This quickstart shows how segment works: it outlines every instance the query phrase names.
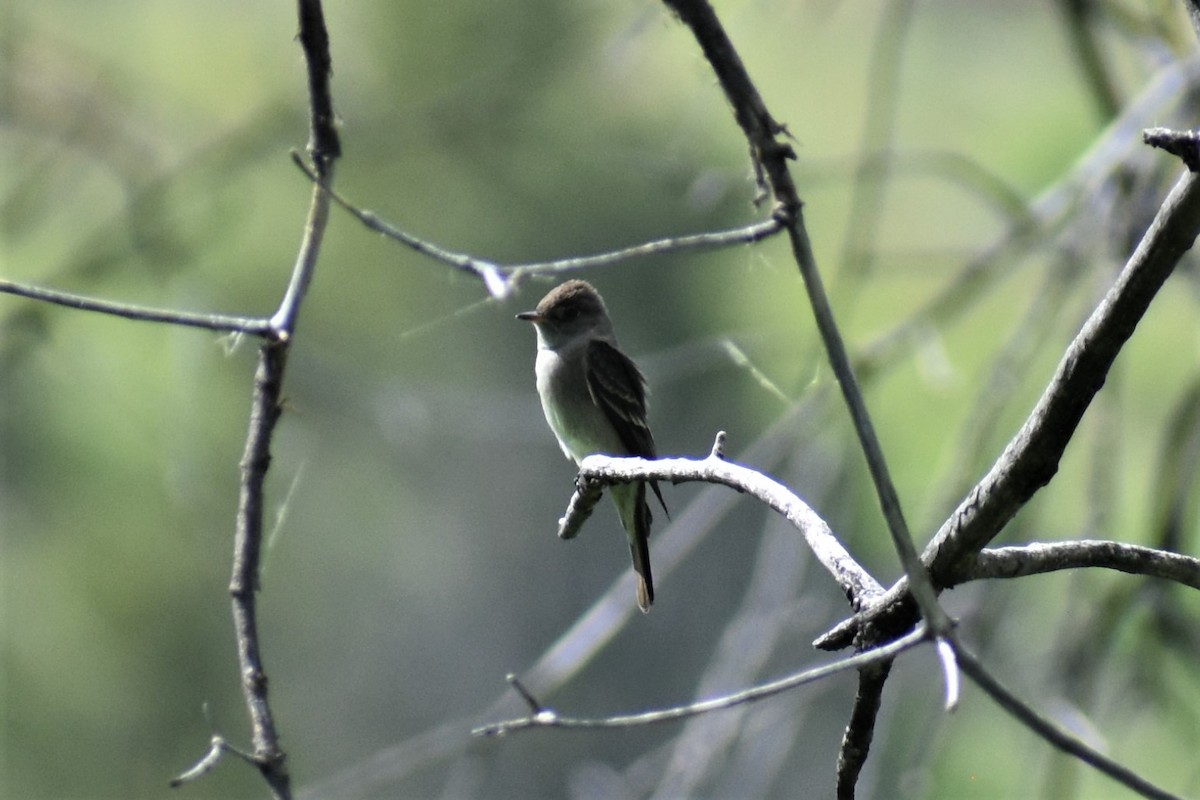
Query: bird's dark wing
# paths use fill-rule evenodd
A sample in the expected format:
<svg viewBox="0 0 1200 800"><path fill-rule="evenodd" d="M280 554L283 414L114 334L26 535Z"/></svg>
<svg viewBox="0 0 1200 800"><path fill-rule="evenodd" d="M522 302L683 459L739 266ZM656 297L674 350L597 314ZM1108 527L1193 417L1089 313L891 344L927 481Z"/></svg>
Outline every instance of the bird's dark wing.
<svg viewBox="0 0 1200 800"><path fill-rule="evenodd" d="M586 373L589 391L594 402L600 407L615 429L629 455L652 459L656 458L656 447L647 422L646 387L644 378L634 362L613 345L603 340L595 339L588 343ZM665 513L666 507L656 482L649 482Z"/></svg>
<svg viewBox="0 0 1200 800"><path fill-rule="evenodd" d="M629 455L650 458L655 458L655 445L647 423L645 380L635 364L617 348L603 340L593 340L588 343L586 372L590 396L603 411L617 432Z"/></svg>

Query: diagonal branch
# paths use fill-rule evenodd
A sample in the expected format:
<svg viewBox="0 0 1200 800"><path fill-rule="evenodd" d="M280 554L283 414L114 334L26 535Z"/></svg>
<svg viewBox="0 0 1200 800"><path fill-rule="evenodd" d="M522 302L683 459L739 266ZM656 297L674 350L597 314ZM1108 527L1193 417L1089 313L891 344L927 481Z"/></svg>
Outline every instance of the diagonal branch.
<svg viewBox="0 0 1200 800"><path fill-rule="evenodd" d="M813 314L832 369L839 384L866 459L885 521L915 598L935 637L949 636L951 622L937 602L936 593L915 550L889 470L830 305L803 220L802 204L786 162L796 157L790 145L778 140L788 130L773 118L710 4L704 0L663 0L691 30L734 109L735 118L747 139L760 180L775 198L775 215L787 229L794 257L805 284Z"/></svg>
<svg viewBox="0 0 1200 800"><path fill-rule="evenodd" d="M293 152L293 161L314 182L322 185L334 202L357 219L362 225L435 261L455 268L481 280L493 298L502 300L509 296L525 278L537 275L556 275L609 266L636 258L669 253L698 252L741 244L752 244L782 232L783 226L775 217L734 229L663 238L598 254L543 261L501 265L479 257L449 250L409 233L382 219L373 211L359 208L331 187L322 183L314 172Z"/></svg>
<svg viewBox="0 0 1200 800"><path fill-rule="evenodd" d="M1189 172L1181 176L1115 283L1068 348L1048 386L1032 412L985 477L968 494L921 555L938 587L945 586L1008 522L1040 488L1051 480L1082 416L1101 387L1115 359L1149 307L1151 301L1200 232L1200 178ZM867 614L867 621L884 624L888 630L903 630L913 622L912 609L902 601L907 590L902 579ZM818 647L836 649L850 645L863 620L857 618L842 624L818 640Z"/></svg>
<svg viewBox="0 0 1200 800"><path fill-rule="evenodd" d="M120 302L102 300L46 288L23 285L0 278L0 292L85 311L97 312L133 320L163 323L211 330L220 332L245 334L270 338L273 332L270 321L264 318L188 312L151 308Z"/></svg>
<svg viewBox="0 0 1200 800"><path fill-rule="evenodd" d="M1146 312L1153 298L1200 233L1200 181L1190 172L1180 178L1116 282L1068 348L1041 399L994 466L944 524L924 553L933 575L940 580L962 560L979 551L1056 472L1060 460L1090 402L1103 385L1110 367Z"/></svg>
<svg viewBox="0 0 1200 800"><path fill-rule="evenodd" d="M330 197L319 187L314 187L301 245L287 291L271 322L278 335L260 348L248 432L243 455L230 593L243 695L251 720L254 760L276 800L287 800L291 797L290 778L268 699L266 670L262 662L258 633L256 601L261 567L264 485L271 458L271 444L282 407L283 378L298 314L318 259L329 216ZM332 112L329 85L331 67L328 42L320 0L299 0L300 40L308 66L310 105L310 137L309 148L322 184L332 181L332 169L339 147Z"/></svg>
<svg viewBox="0 0 1200 800"><path fill-rule="evenodd" d="M526 691L519 690L532 712L527 716L478 727L471 732L477 736L499 736L534 728L558 728L581 729L624 728L675 721L764 699L806 684L812 683L842 672L882 663L890 663L897 655L919 644L928 638L923 626L894 641L823 666L803 671L772 682L734 693L695 703L648 712L599 718L582 718L562 716L542 704Z"/></svg>

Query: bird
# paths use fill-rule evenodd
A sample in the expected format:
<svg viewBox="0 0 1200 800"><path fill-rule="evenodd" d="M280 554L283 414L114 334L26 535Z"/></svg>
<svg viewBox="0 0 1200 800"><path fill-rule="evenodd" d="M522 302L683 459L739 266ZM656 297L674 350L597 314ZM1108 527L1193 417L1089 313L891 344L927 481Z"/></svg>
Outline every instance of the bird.
<svg viewBox="0 0 1200 800"><path fill-rule="evenodd" d="M541 299L534 310L516 314L517 319L533 323L537 335L536 385L545 417L565 456L579 464L587 455L600 454L618 457L656 458L655 442L647 422L647 382L634 362L619 348L607 309L600 294L586 281L574 279L556 286ZM655 598L648 541L652 517L645 490L648 483L666 513L666 506L656 481L614 485L610 490L629 543L634 570L638 577L636 599L641 612L648 612Z"/></svg>

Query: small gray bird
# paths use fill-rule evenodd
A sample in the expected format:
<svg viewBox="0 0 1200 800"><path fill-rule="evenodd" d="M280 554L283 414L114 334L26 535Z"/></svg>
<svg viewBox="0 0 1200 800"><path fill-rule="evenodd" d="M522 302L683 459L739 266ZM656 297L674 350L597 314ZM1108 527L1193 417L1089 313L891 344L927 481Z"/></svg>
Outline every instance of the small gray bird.
<svg viewBox="0 0 1200 800"><path fill-rule="evenodd" d="M547 421L566 456L578 463L591 454L656 458L655 444L647 423L645 379L633 361L619 349L604 302L598 292L583 280L570 280L554 288L539 302L535 310L518 314L516 318L534 323L538 347L535 365L536 385ZM638 575L637 602L642 611L647 613L654 598L648 539L652 515L646 499L646 482L612 486L610 490L629 541L634 568ZM651 480L650 485L666 511L657 483Z"/></svg>

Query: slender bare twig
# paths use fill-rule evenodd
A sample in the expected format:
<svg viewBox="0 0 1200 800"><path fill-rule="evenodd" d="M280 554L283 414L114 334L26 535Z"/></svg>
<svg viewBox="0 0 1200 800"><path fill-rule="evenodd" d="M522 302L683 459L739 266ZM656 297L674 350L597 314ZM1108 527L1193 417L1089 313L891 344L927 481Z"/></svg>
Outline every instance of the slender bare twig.
<svg viewBox="0 0 1200 800"><path fill-rule="evenodd" d="M481 280L492 297L504 300L527 278L537 275L557 275L612 265L636 258L673 253L705 251L741 244L753 244L783 231L781 223L773 218L734 229L658 239L604 253L553 260L502 265L468 254L451 251L413 235L385 221L372 211L359 208L329 186L326 190L337 204L368 228L438 262L455 268ZM316 175L293 153L293 159L311 180L320 183Z"/></svg>
<svg viewBox="0 0 1200 800"><path fill-rule="evenodd" d="M286 800L291 797L289 776L268 699L266 671L262 663L258 632L256 609L263 531L263 489L270 460L270 444L281 410L282 379L288 348L286 339L260 347L260 359L254 382L254 394L245 451L240 467L242 475L234 547L233 575L229 586L243 696L250 716L255 759L276 800Z"/></svg>
<svg viewBox="0 0 1200 800"><path fill-rule="evenodd" d="M831 308L804 223L802 204L786 162L796 157L791 147L778 139L788 130L774 120L710 4L705 0L663 0L691 30L733 108L735 119L746 137L762 192L769 191L775 201L774 213L787 230L793 256L801 274L820 336L833 372L840 387L869 470L885 522L915 600L935 640L952 635L952 623L938 603L937 595L913 544L895 486ZM868 726L866 736L858 738L858 751L865 759L873 726ZM849 595L852 606L860 606L867 598ZM945 675L947 686L958 680L956 675Z"/></svg>
<svg viewBox="0 0 1200 800"><path fill-rule="evenodd" d="M951 623L937 602L936 594L914 547L889 470L837 326L817 266L802 215L802 204L786 162L796 157L791 147L777 138L788 131L773 118L711 6L704 0L663 0L691 30L720 83L749 144L754 163L776 202L775 214L785 226L833 372L841 388L873 480L883 515L914 595L935 637L949 634Z"/></svg>
<svg viewBox="0 0 1200 800"><path fill-rule="evenodd" d="M314 186L304 234L289 286L272 321L278 338L261 346L242 466L230 592L243 694L251 720L255 762L277 800L290 800L290 778L268 699L266 671L262 664L256 616L256 594L259 588L263 534L263 495L273 436L281 411L283 379L291 340L301 305L317 262L329 214L329 194ZM299 0L300 41L307 62L310 105L310 153L323 186L331 182L333 163L340 151L333 116L329 82L331 68L328 41L320 0Z"/></svg>
<svg viewBox="0 0 1200 800"><path fill-rule="evenodd" d="M623 728L675 721L760 700L839 673L883 662L890 662L898 655L927 639L923 626L896 640L827 665L803 671L778 680L738 692L695 703L642 713L596 718L582 718L561 716L530 696L525 698L527 703L538 711L528 716L490 724L476 728L471 732L477 736L499 736L533 728L599 729L604 728Z"/></svg>
<svg viewBox="0 0 1200 800"><path fill-rule="evenodd" d="M483 281L491 296L501 299L510 294L513 288L496 264L466 254L453 252L413 236L383 220L372 211L361 209L344 198L340 193L323 181L296 153L292 153L293 161L313 182L322 187L332 200L370 229L404 245L417 252L443 264L454 267Z"/></svg>
<svg viewBox="0 0 1200 800"><path fill-rule="evenodd" d="M102 300L46 288L23 285L0 278L0 292L81 310L107 314L133 320L163 323L230 333L237 333L265 337L273 337L273 330L270 320L262 318L188 312L151 308L120 302Z"/></svg>
<svg viewBox="0 0 1200 800"><path fill-rule="evenodd" d="M1160 800L1178 800L1177 796L1155 786L1132 771L1093 749L1052 722L1039 714L994 678L974 656L960 645L956 645L956 652L961 669L1006 711L1051 744L1105 774L1144 797Z"/></svg>
<svg viewBox="0 0 1200 800"><path fill-rule="evenodd" d="M1102 568L1173 581L1200 590L1200 559L1159 549L1111 541L1077 540L984 549L972 559L960 564L957 583L975 580L1013 578L1067 569Z"/></svg>
<svg viewBox="0 0 1200 800"><path fill-rule="evenodd" d="M514 279L528 275L562 274L568 272L610 265L633 258L671 253L707 251L740 244L752 244L770 237L782 231L783 227L777 219L770 218L745 226L727 230L664 238L600 254L547 261L516 264L504 268Z"/></svg>

